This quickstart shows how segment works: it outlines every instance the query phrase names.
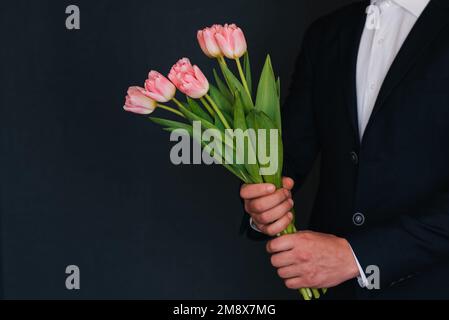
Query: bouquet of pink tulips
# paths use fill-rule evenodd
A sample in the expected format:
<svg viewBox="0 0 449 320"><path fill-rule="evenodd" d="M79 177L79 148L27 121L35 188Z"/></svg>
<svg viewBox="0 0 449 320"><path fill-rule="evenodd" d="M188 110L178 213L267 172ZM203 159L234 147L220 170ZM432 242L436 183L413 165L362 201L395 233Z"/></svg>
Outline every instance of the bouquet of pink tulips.
<svg viewBox="0 0 449 320"><path fill-rule="evenodd" d="M282 165L283 159L282 130L280 104L280 80L276 79L269 55L267 58L260 77L256 94L253 94L250 63L244 32L234 24L213 26L199 31L197 37L201 48L208 57L217 59L221 75L214 69L215 86L211 84L200 69L186 58L179 60L172 68L167 78L155 71L151 71L143 87L129 87L124 109L131 112L145 115L153 113L157 108L164 109L178 117L179 121L169 119L150 117L152 121L162 126L172 134L176 132L194 138L202 147L203 151L216 163L222 165L245 183L272 183L278 188L282 188ZM299 290L305 301L320 297L320 290L304 288ZM296 229L293 221L282 234L296 233ZM176 88L187 97L185 101L180 101L175 97ZM235 62L235 74L231 69L226 58ZM173 102L174 106L169 106L164 103ZM200 130L205 130L203 136ZM270 156L266 157L269 150Z"/></svg>

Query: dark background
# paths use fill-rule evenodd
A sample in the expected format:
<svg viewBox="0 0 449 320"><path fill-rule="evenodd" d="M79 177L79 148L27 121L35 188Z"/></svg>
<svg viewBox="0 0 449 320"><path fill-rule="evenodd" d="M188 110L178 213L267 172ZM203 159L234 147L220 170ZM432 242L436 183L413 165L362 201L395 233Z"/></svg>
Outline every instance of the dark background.
<svg viewBox="0 0 449 320"><path fill-rule="evenodd" d="M285 289L270 265L262 243L253 242L239 234L242 210L238 195L239 182L221 167L193 166L176 167L169 162L169 135L143 117L125 113L122 108L127 87L132 84L141 85L151 68L166 73L178 57L187 56L206 71L213 63L203 55L196 42L196 29L213 23L236 22L247 34L254 71L260 70L265 54L271 52L275 68L283 80L283 93L286 95L292 68L300 47L304 30L315 18L351 1L335 0L156 1L148 0L109 1L103 0L63 1L45 0L0 2L0 81L1 129L0 186L2 295L6 298L129 298L184 299L297 298L297 293ZM305 228L309 209L313 201L314 178L297 200L301 225ZM65 287L65 267L73 263L81 268L81 291L68 291ZM65 8L71 4L79 5L81 12L81 31L70 31L65 28Z"/></svg>

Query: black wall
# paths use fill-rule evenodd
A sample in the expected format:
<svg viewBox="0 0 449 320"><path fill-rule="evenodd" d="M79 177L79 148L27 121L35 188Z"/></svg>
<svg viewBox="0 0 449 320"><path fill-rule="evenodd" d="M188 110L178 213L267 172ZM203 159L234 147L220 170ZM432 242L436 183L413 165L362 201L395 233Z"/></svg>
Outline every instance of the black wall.
<svg viewBox="0 0 449 320"><path fill-rule="evenodd" d="M55 1L51 0L1 1L0 8L0 121L1 127L0 188L2 292L5 298L295 298L297 294L284 288L270 264L262 243L252 242L239 235L242 210L238 195L238 181L220 167L193 166L175 167L169 161L170 144L168 134L144 118L125 113L122 109L126 88L131 84L141 85L151 67L166 73L178 57L187 56L204 69L210 69L212 62L203 56L196 42L196 29L213 23L236 22L246 31L254 69L259 71L266 53L271 53L276 70L282 78L285 93L304 30L313 19L351 1L322 0L168 1L136 0L123 1L101 0ZM81 8L81 31L68 31L65 27L65 7L74 3ZM65 287L65 267L73 263L81 268L81 291L68 291ZM304 226L314 187L298 198L300 219Z"/></svg>

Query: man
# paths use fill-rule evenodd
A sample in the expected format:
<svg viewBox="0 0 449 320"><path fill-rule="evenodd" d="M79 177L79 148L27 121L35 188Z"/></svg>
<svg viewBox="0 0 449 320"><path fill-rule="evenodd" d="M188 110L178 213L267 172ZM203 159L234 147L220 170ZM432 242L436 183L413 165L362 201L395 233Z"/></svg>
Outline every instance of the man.
<svg viewBox="0 0 449 320"><path fill-rule="evenodd" d="M274 187L266 184L242 186L241 194L256 229L270 236L280 233L292 219L291 191L294 184L300 187L317 157L321 155L320 184L309 231L279 237L268 242L267 249L272 256L271 261L288 288L295 289L303 287L328 288L330 298L413 298L449 298L449 0L396 0L355 3L315 22L305 36L289 98L284 110L285 171L284 188L274 192ZM372 288L366 276L378 267L380 288Z"/></svg>

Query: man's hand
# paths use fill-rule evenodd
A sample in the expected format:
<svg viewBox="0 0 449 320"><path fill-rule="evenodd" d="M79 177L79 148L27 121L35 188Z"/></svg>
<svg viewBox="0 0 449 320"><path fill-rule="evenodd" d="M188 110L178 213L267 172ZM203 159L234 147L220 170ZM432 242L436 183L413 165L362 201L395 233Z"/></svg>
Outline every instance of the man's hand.
<svg viewBox="0 0 449 320"><path fill-rule="evenodd" d="M293 219L292 209L294 204L292 199L291 190L294 185L294 181L289 178L283 178L283 188L278 190L271 184L261 184L243 185L240 194L245 203L245 210L249 213L258 229L262 232L270 236L273 236L284 231Z"/></svg>
<svg viewBox="0 0 449 320"><path fill-rule="evenodd" d="M290 235L286 235L270 241L267 245L267 251L272 254L271 261L272 265L278 269L278 274L284 281L286 286L291 289L308 288L330 288L338 285L359 275L358 267L349 244L346 240L332 235L306 231Z"/></svg>

